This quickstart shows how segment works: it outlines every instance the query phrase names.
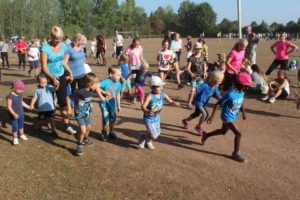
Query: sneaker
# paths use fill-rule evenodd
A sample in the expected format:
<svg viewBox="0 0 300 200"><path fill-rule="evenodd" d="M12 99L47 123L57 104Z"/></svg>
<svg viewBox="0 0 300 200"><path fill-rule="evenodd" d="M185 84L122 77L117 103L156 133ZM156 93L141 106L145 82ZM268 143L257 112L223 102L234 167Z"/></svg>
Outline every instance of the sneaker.
<svg viewBox="0 0 300 200"><path fill-rule="evenodd" d="M20 135L20 139L26 141L24 140L28 140L27 136L25 134L21 134L23 135Z"/></svg>
<svg viewBox="0 0 300 200"><path fill-rule="evenodd" d="M83 145L81 144L79 144L76 149L76 153L78 156L82 156L83 154Z"/></svg>
<svg viewBox="0 0 300 200"><path fill-rule="evenodd" d="M66 132L72 135L76 134L78 132L75 130L70 126L66 129Z"/></svg>
<svg viewBox="0 0 300 200"><path fill-rule="evenodd" d="M88 146L92 146L94 144L88 139L90 138L84 138L83 143L83 144Z"/></svg>
<svg viewBox="0 0 300 200"><path fill-rule="evenodd" d="M269 99L269 98L268 94L267 96L264 97L260 100L265 101Z"/></svg>
<svg viewBox="0 0 300 200"><path fill-rule="evenodd" d="M138 143L139 143L139 147L142 149L146 148L145 147L146 140L145 139L145 134L141 133L139 136Z"/></svg>
<svg viewBox="0 0 300 200"><path fill-rule="evenodd" d="M190 130L189 123L187 120L183 119L182 122L184 127L185 128L183 129Z"/></svg>
<svg viewBox="0 0 300 200"><path fill-rule="evenodd" d="M268 101L270 103L274 103L276 99L275 97L271 97Z"/></svg>
<svg viewBox="0 0 300 200"><path fill-rule="evenodd" d="M102 132L101 134L100 132L100 139L101 141L106 142L108 138L108 136L106 132Z"/></svg>
<svg viewBox="0 0 300 200"><path fill-rule="evenodd" d="M108 139L113 141L117 140L117 137L115 133L109 133L108 138Z"/></svg>
<svg viewBox="0 0 300 200"><path fill-rule="evenodd" d="M147 148L151 150L154 150L155 148L155 147L152 142L152 140L148 140L146 143Z"/></svg>
<svg viewBox="0 0 300 200"><path fill-rule="evenodd" d="M246 158L239 153L233 153L231 157L233 160L240 162L246 162Z"/></svg>
<svg viewBox="0 0 300 200"><path fill-rule="evenodd" d="M13 138L13 145L18 145L19 143L19 142L18 138Z"/></svg>
<svg viewBox="0 0 300 200"><path fill-rule="evenodd" d="M204 131L206 133L204 129L200 126L196 126L195 129L200 136L203 134Z"/></svg>
<svg viewBox="0 0 300 200"><path fill-rule="evenodd" d="M180 89L184 88L184 85L182 84L178 84L178 89Z"/></svg>

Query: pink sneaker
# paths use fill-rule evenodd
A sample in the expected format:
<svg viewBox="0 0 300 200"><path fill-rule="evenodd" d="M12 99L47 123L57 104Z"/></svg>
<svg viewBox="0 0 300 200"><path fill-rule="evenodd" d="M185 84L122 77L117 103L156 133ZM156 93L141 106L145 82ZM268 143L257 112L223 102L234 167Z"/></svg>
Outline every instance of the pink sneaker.
<svg viewBox="0 0 300 200"><path fill-rule="evenodd" d="M189 123L187 120L183 119L182 122L184 127L185 128L183 129L190 130Z"/></svg>
<svg viewBox="0 0 300 200"><path fill-rule="evenodd" d="M201 137L202 134L206 134L206 131L200 126L196 126L195 129Z"/></svg>

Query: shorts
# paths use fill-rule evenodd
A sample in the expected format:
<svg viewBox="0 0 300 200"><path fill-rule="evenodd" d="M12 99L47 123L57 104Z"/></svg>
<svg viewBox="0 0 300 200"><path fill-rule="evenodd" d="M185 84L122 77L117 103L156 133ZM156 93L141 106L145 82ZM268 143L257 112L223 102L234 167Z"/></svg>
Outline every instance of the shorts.
<svg viewBox="0 0 300 200"><path fill-rule="evenodd" d="M287 98L289 94L284 88L283 88L281 93L279 97L280 98Z"/></svg>
<svg viewBox="0 0 300 200"><path fill-rule="evenodd" d="M121 55L123 52L123 46L117 46L116 49L116 55L117 57Z"/></svg>
<svg viewBox="0 0 300 200"><path fill-rule="evenodd" d="M50 111L44 111L38 112L38 120L43 121L43 120L47 120L49 118L54 117L54 110Z"/></svg>
<svg viewBox="0 0 300 200"><path fill-rule="evenodd" d="M130 89L131 91L131 81L132 80L128 79L126 81L122 83L122 92L124 92L127 87L129 91Z"/></svg>
<svg viewBox="0 0 300 200"><path fill-rule="evenodd" d="M194 88L195 88L200 85L204 83L204 79L201 79L197 80L191 80L191 87Z"/></svg>
<svg viewBox="0 0 300 200"><path fill-rule="evenodd" d="M91 124L91 115L89 115L85 117L81 117L77 118L76 116L77 123L78 121L79 126L86 126Z"/></svg>
<svg viewBox="0 0 300 200"><path fill-rule="evenodd" d="M14 119L11 115L12 130L13 134L14 132L18 132L19 129L23 129L24 127L24 114L21 115L20 114L18 119Z"/></svg>
<svg viewBox="0 0 300 200"><path fill-rule="evenodd" d="M196 106L194 113L191 114L191 116L193 119L199 116L200 116L201 120L202 118L204 122L205 121L208 119L209 115L206 109L204 108L206 107L200 106Z"/></svg>
<svg viewBox="0 0 300 200"><path fill-rule="evenodd" d="M37 69L39 65L39 60L34 60L36 61L29 61L30 67L31 68Z"/></svg>
<svg viewBox="0 0 300 200"><path fill-rule="evenodd" d="M106 52L105 48L101 47L103 48L98 49L96 53L96 56L98 59L99 55L104 55Z"/></svg>
<svg viewBox="0 0 300 200"><path fill-rule="evenodd" d="M116 108L114 107L112 107L107 104L105 105L101 105L100 107L102 114L102 122L104 126L105 124L105 126L110 124L114 124L116 121Z"/></svg>
<svg viewBox="0 0 300 200"><path fill-rule="evenodd" d="M161 128L160 121L155 121L157 122L145 123L146 129L147 127L147 130L150 134L153 139L157 139L161 132Z"/></svg>
<svg viewBox="0 0 300 200"><path fill-rule="evenodd" d="M164 70L158 69L158 73L164 73L165 75L168 74L169 70Z"/></svg>

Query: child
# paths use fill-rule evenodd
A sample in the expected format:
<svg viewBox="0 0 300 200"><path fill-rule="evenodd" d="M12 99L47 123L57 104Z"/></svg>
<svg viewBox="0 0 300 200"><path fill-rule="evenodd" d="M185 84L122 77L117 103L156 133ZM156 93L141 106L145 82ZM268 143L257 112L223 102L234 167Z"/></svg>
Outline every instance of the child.
<svg viewBox="0 0 300 200"><path fill-rule="evenodd" d="M7 106L12 125L13 139L13 145L15 145L19 144L18 136L18 132L21 140L28 140L27 136L24 133L24 114L23 107L30 109L30 106L26 104L23 100L22 95L22 93L25 87L24 83L20 80L13 80L11 86L11 91L7 96L6 98L7 102Z"/></svg>
<svg viewBox="0 0 300 200"><path fill-rule="evenodd" d="M225 75L221 72L219 71L215 71L210 74L210 76L208 82L196 87L196 94L194 97L193 103L196 107L194 113L189 116L189 117L182 120L185 129L189 130L189 122L195 118L199 116L200 116L200 118L198 124L195 128L197 132L198 132L200 136L205 131L202 127L203 122L208 118L208 113L205 107L209 100L211 96L213 96L218 99L221 99L220 90L219 92L218 86L222 83L224 76Z"/></svg>
<svg viewBox="0 0 300 200"><path fill-rule="evenodd" d="M119 60L121 71L121 77L122 83L121 100L123 96L123 94L126 88L128 89L128 94L130 98L131 96L131 82L129 78L129 66L127 62L127 57L123 54L122 53Z"/></svg>
<svg viewBox="0 0 300 200"><path fill-rule="evenodd" d="M246 58L244 58L242 63L241 66L241 72L245 72L249 74L250 76L252 73L251 64L250 60L249 60Z"/></svg>
<svg viewBox="0 0 300 200"><path fill-rule="evenodd" d="M120 99L120 93L122 89L122 85L119 81L121 77L121 69L117 66L111 66L108 71L109 77L106 79L102 80L99 84L100 88L104 91L102 93L106 96L106 100L102 100L100 103L100 107L102 114L102 118L103 122L102 127L102 133L100 136L102 141L107 141L107 139L113 140L113 141L117 139L117 137L115 133L114 132L114 127L116 120L116 111L120 112L121 110ZM109 125L109 132L107 131L108 127Z"/></svg>
<svg viewBox="0 0 300 200"><path fill-rule="evenodd" d="M204 83L204 80L207 76L207 64L205 61L205 55L201 53L201 50L202 46L200 43L196 43L194 46L194 52L192 56L188 59L188 64L187 69L190 76L191 82L191 89L188 97L188 101L187 108L189 109L193 109L192 101L195 91L195 87Z"/></svg>
<svg viewBox="0 0 300 200"><path fill-rule="evenodd" d="M225 74L226 68L226 62L227 61L223 60L219 62L219 65L218 65L216 70L222 72L224 74Z"/></svg>
<svg viewBox="0 0 300 200"><path fill-rule="evenodd" d="M245 162L246 160L240 153L240 147L241 133L235 123L237 119L240 108L242 111L244 121L246 118L245 111L243 105L244 92L247 87L251 85L252 81L250 75L242 71L237 77L235 81L235 87L229 89L227 93L215 104L211 117L208 118L207 123L211 124L217 107L220 103L222 105L221 118L223 122L222 128L208 133L202 132L202 136L201 140L203 145L208 138L214 136L221 135L225 135L229 129L232 130L235 135L234 146L234 150L231 157L235 160L241 162Z"/></svg>
<svg viewBox="0 0 300 200"><path fill-rule="evenodd" d="M75 117L80 127L80 133L78 136L78 145L76 149L76 154L79 156L83 155L83 145L85 145L90 146L94 144L88 139L89 132L91 128L91 118L92 106L91 102L95 88L95 86L94 86L97 81L96 75L94 73L90 72L91 73L86 74L83 79L83 88L82 88L78 90L72 95L71 96L72 100L74 100L75 104Z"/></svg>
<svg viewBox="0 0 300 200"><path fill-rule="evenodd" d="M43 125L48 125L48 123L50 123L52 134L53 136L57 136L54 118L54 114L55 110L53 94L56 90L52 85L48 85L47 78L44 74L41 73L38 77L38 80L39 84L36 90L33 98L31 102L30 107L32 109L34 108L34 104L38 101L38 123L35 128L36 130L40 130Z"/></svg>
<svg viewBox="0 0 300 200"><path fill-rule="evenodd" d="M164 101L165 100L171 105L178 106L179 108L180 104L178 102L174 102L166 93L162 92L162 86L165 84L161 78L157 76L153 76L152 75L150 85L151 83L151 88L152 92L147 96L145 101L143 105L142 104L142 109L144 113L144 122L146 126L147 130L147 134L141 134L139 138L139 146L142 150L145 146L152 150L156 148L154 146L151 141L157 139L160 134L160 112L162 109Z"/></svg>
<svg viewBox="0 0 300 200"><path fill-rule="evenodd" d="M289 85L289 81L287 80L286 75L284 70L279 70L277 74L277 79L269 83L269 89L266 96L263 98L262 99L263 101L267 101L270 103L274 103L276 99L276 98L280 97L282 98L286 98L290 93Z"/></svg>
<svg viewBox="0 0 300 200"><path fill-rule="evenodd" d="M256 85L255 84L255 88L251 88L250 92L251 91L255 93L263 94L267 94L268 92L268 85L266 81L266 77L264 73L261 70L257 64L253 64L251 67L253 73L251 74L252 80Z"/></svg>
<svg viewBox="0 0 300 200"><path fill-rule="evenodd" d="M29 77L31 76L31 72L34 68L34 73L36 78L38 73L38 69L40 53L39 49L36 44L36 39L34 38L32 39L31 40L31 45L30 45L27 53L30 66L30 69L28 71Z"/></svg>
<svg viewBox="0 0 300 200"><path fill-rule="evenodd" d="M187 37L187 45L186 43L185 47L187 51L187 60L192 54L192 46L193 48L192 44L192 40L191 42L192 38L189 34Z"/></svg>
<svg viewBox="0 0 300 200"><path fill-rule="evenodd" d="M134 98L134 104L136 101L136 97L137 96L140 100L142 105L144 103L145 97L145 90L144 92L145 81L147 77L152 77L152 73L150 72L149 71L149 65L147 61L143 60L142 63L140 70L138 70L134 72L132 72L136 74L136 76L134 81L135 85L135 91L136 95L135 97Z"/></svg>

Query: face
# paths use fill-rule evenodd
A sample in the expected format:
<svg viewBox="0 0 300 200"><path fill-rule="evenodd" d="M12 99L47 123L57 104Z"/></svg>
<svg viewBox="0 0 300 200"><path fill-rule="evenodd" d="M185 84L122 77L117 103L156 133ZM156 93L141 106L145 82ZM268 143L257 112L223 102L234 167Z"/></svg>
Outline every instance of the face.
<svg viewBox="0 0 300 200"><path fill-rule="evenodd" d="M278 79L284 79L285 77L286 76L282 73L278 73L278 75L277 73Z"/></svg>
<svg viewBox="0 0 300 200"><path fill-rule="evenodd" d="M169 46L168 42L164 42L162 46L164 50L168 49Z"/></svg>
<svg viewBox="0 0 300 200"><path fill-rule="evenodd" d="M51 42L53 46L57 46L62 40L63 39L53 38L52 37Z"/></svg>
<svg viewBox="0 0 300 200"><path fill-rule="evenodd" d="M239 46L239 50L245 50L247 46L248 45L244 43L240 43Z"/></svg>
<svg viewBox="0 0 300 200"><path fill-rule="evenodd" d="M16 94L20 94L23 93L24 90L20 89L13 88L13 90Z"/></svg>
<svg viewBox="0 0 300 200"><path fill-rule="evenodd" d="M133 44L134 47L138 47L140 45L140 41L138 40L136 40Z"/></svg>
<svg viewBox="0 0 300 200"><path fill-rule="evenodd" d="M39 78L39 86L43 88L47 86L47 79L45 78Z"/></svg>
<svg viewBox="0 0 300 200"><path fill-rule="evenodd" d="M280 40L285 40L286 36L284 33L282 34L280 34Z"/></svg>
<svg viewBox="0 0 300 200"><path fill-rule="evenodd" d="M114 81L115 82L120 80L121 76L121 70L117 70L113 73L110 73L109 75L113 82Z"/></svg>
<svg viewBox="0 0 300 200"><path fill-rule="evenodd" d="M152 86L151 89L152 87L152 92L155 94L160 94L162 91L163 87L161 86Z"/></svg>

